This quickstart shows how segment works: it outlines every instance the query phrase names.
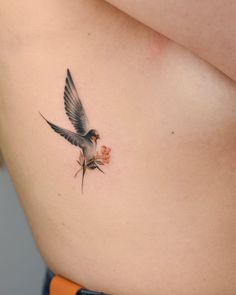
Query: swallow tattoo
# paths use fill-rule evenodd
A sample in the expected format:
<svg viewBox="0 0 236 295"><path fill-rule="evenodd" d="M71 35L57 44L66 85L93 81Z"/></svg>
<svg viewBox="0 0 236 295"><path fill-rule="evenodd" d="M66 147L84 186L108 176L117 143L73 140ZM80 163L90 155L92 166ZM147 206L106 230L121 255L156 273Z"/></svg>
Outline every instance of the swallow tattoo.
<svg viewBox="0 0 236 295"><path fill-rule="evenodd" d="M75 132L62 128L56 125L49 121L40 113L42 117L48 124L53 130L69 142L74 145L80 148L79 160L76 162L81 166L75 174L75 178L81 170L82 172L82 178L81 189L83 193L84 177L87 169L93 170L96 169L103 173L104 173L100 166L110 163L110 155L111 149L103 145L98 153L97 148L97 142L100 136L97 130L88 128L88 119L81 101L69 69L67 69L67 74L65 82L64 95L64 103L65 111L70 121L74 127Z"/></svg>

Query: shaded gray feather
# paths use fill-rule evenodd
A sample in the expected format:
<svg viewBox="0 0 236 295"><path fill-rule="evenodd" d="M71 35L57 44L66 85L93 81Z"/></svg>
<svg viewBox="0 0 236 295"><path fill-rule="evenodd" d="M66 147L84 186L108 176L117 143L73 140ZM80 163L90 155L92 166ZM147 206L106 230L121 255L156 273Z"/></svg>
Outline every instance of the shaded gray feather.
<svg viewBox="0 0 236 295"><path fill-rule="evenodd" d="M71 75L69 69L67 69L67 73L66 82L64 90L64 102L66 113L69 119L73 125L78 134L85 135L88 131L88 120L86 114L74 83Z"/></svg>
<svg viewBox="0 0 236 295"><path fill-rule="evenodd" d="M78 134L68 130L60 127L54 124L49 121L40 113L40 114L43 118L49 125L52 129L67 140L72 144L76 146L78 146L82 149L84 149L86 145L85 140L83 137Z"/></svg>

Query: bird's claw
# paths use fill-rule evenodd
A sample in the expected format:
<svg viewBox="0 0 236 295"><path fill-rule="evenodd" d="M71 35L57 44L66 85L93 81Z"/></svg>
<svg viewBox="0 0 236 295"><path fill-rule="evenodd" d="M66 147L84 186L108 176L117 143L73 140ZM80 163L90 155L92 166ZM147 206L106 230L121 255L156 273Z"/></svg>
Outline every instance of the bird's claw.
<svg viewBox="0 0 236 295"><path fill-rule="evenodd" d="M84 176L87 169L97 169L101 172L104 173L104 171L98 166L106 165L104 164L109 164L110 160L110 154L111 150L109 147L103 146L102 146L99 152L96 152L95 156L87 162L82 152L80 152L79 158L80 159L76 160L80 167L75 174L74 177L78 177L77 176L81 170L82 172L82 192L83 190L83 186Z"/></svg>

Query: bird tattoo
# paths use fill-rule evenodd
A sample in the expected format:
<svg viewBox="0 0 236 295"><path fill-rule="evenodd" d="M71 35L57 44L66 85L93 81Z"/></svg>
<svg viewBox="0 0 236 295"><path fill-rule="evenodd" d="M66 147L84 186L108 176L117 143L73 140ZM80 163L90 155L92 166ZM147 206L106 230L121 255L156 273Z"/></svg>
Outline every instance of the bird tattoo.
<svg viewBox="0 0 236 295"><path fill-rule="evenodd" d="M65 111L70 121L74 127L75 131L71 131L60 127L47 120L40 112L40 114L42 117L53 130L73 145L74 145L80 149L79 159L77 161L80 167L75 174L75 178L81 170L82 172L82 176L81 189L83 193L84 177L87 169L92 170L96 169L103 173L104 173L100 166L110 163L110 155L111 149L105 145L101 146L100 151L97 151L97 141L101 138L97 130L88 128L88 119L81 101L69 69L67 69L67 74L65 82L64 95L64 103Z"/></svg>

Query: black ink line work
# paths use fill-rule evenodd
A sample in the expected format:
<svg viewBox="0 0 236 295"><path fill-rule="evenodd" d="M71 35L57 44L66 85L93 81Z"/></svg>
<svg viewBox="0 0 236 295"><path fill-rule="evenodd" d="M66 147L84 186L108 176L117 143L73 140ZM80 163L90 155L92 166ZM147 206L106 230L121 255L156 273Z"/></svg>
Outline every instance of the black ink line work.
<svg viewBox="0 0 236 295"><path fill-rule="evenodd" d="M82 181L81 188L83 193L84 177L87 169L93 170L96 169L104 173L100 166L110 163L110 155L111 149L103 145L98 153L97 148L97 140L100 139L100 135L96 129L88 129L88 119L81 101L69 69L67 69L67 74L65 83L64 94L64 105L66 113L73 126L74 126L75 132L60 127L47 120L40 112L40 114L42 117L49 125L54 131L63 137L72 144L80 148L80 152L79 159L77 162L80 166L79 170L76 172L75 177L77 176L80 171L82 171Z"/></svg>

